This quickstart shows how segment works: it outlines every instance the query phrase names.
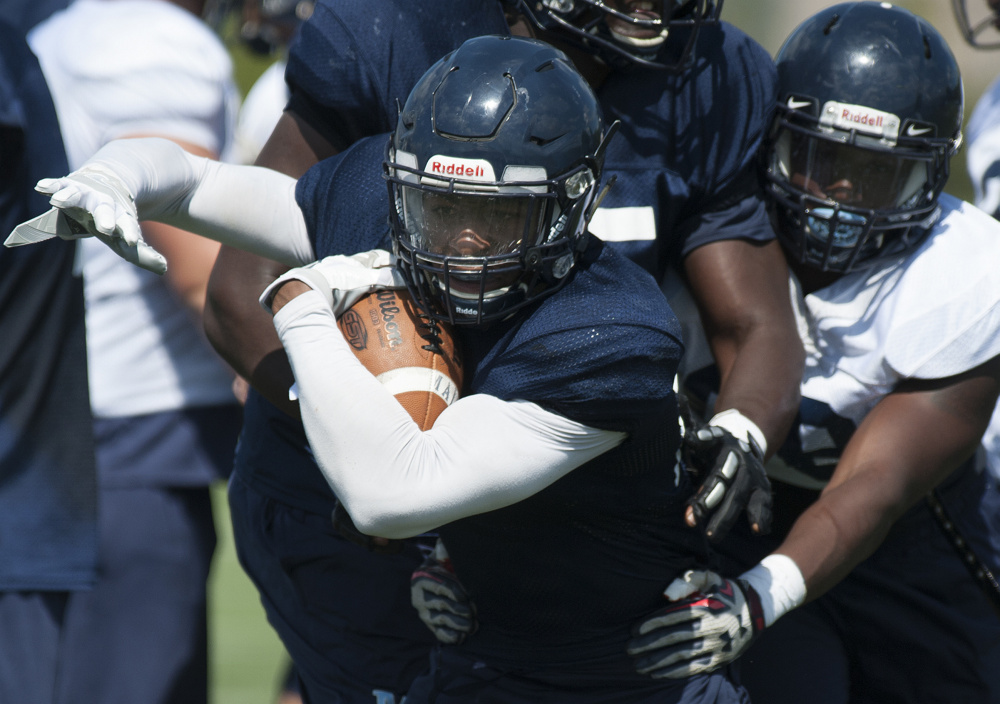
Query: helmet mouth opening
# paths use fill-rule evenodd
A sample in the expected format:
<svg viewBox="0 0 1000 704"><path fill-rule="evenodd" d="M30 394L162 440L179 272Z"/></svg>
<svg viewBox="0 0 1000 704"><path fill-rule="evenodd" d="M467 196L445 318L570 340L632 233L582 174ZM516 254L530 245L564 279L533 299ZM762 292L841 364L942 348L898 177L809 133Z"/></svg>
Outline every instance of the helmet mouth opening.
<svg viewBox="0 0 1000 704"><path fill-rule="evenodd" d="M538 2L519 0L516 3L521 14L539 29L557 33L564 39L599 57L606 63L620 66L635 65L677 73L690 69L695 60L694 52L699 32L702 26L718 24L723 0L542 0Z"/></svg>

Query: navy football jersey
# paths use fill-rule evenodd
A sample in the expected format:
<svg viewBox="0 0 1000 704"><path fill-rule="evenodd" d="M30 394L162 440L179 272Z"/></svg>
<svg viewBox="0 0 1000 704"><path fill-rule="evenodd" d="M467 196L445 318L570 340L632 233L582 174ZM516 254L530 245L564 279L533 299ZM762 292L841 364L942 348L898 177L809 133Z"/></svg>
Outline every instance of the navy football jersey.
<svg viewBox="0 0 1000 704"><path fill-rule="evenodd" d="M507 33L507 26L497 0L320 0L290 47L285 77L291 92L289 108L302 117L340 151L361 137L394 130L396 124L397 100L404 101L413 85L433 63L471 37Z"/></svg>
<svg viewBox="0 0 1000 704"><path fill-rule="evenodd" d="M700 245L724 239L772 240L774 236L758 184L755 161L759 146L769 126L776 97L776 69L766 50L740 30L724 22L703 28L698 38L697 61L690 71L677 75L644 67L611 73L597 91L607 121L620 120L620 131L610 142L605 162L604 177L618 177L591 224L591 231L621 248L625 254L656 275L661 277L669 265L678 266L682 257Z"/></svg>
<svg viewBox="0 0 1000 704"><path fill-rule="evenodd" d="M465 394L484 393L504 399L524 399L587 425L629 433L624 444L581 467L524 502L442 526L440 531L480 611L482 626L468 647L499 664L515 652L534 668L565 661L599 663L607 676L648 686L650 681L635 674L624 648L631 623L661 604L664 585L702 556L703 540L683 525L683 501L694 491L686 474L675 467L679 436L673 380L682 351L678 324L654 279L611 247L595 238L568 284L519 315L483 330L456 328L465 368ZM386 136L362 140L337 156L320 163L301 178L296 191L318 257L388 245L388 199L380 168ZM237 467L241 477L293 506L325 514L333 508L334 496L311 458L301 424L272 411L268 421L295 450L291 455L251 430L244 434L240 452L254 448ZM518 581L503 590L486 589L517 566ZM532 649L510 638L530 634ZM575 585L569 594L556 594L564 584Z"/></svg>
<svg viewBox="0 0 1000 704"><path fill-rule="evenodd" d="M96 483L93 436L87 382L82 280L73 274L74 244L55 239L45 243L10 249L0 248L0 442L0 590L63 590L85 587L94 580L96 553ZM46 210L47 198L32 189L39 178L68 171L55 112L41 72L21 33L0 21L0 185L0 230L5 238L17 224Z"/></svg>

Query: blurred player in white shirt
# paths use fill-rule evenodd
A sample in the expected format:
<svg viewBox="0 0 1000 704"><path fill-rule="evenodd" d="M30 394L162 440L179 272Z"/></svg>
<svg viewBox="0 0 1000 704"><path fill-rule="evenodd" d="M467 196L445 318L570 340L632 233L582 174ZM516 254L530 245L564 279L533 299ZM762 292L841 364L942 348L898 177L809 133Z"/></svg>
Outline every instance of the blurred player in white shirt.
<svg viewBox="0 0 1000 704"><path fill-rule="evenodd" d="M208 486L229 473L241 412L232 394L232 373L216 355L202 332L201 319L208 277L218 251L218 244L162 224L146 223L143 236L169 258L170 268L163 277L133 266L96 241L80 241L79 260L84 273L90 390L95 422L100 490L100 578L94 589L75 598L68 607L73 627L68 634L60 670L62 683L77 701L197 704L207 700L207 643L206 582L216 539ZM51 87L72 169L78 166L111 139L147 136L166 137L199 156L228 158L239 101L229 56L221 41L200 18L201 4L148 0L81 0L37 26L28 37Z"/></svg>

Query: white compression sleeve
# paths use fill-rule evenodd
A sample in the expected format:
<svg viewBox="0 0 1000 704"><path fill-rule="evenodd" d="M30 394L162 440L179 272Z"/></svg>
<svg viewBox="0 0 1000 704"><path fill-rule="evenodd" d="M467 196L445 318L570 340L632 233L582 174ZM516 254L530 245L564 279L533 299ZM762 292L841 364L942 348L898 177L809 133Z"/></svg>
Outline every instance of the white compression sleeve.
<svg viewBox="0 0 1000 704"><path fill-rule="evenodd" d="M625 434L585 426L525 401L506 402L488 395L473 395L458 400L440 415L433 428L423 433L393 396L362 366L343 337L321 295L312 291L301 294L279 310L273 321L292 364L299 391L301 414L313 453L325 477L358 526L364 533L392 539L416 535L457 519L507 506L537 493L577 467L621 443Z"/></svg>
<svg viewBox="0 0 1000 704"><path fill-rule="evenodd" d="M139 218L163 222L210 238L231 246L293 266L310 262L315 258L302 214L295 200L295 179L275 171L261 167L227 164L190 154L175 143L161 138L112 140L82 166L107 169L120 178L134 195Z"/></svg>

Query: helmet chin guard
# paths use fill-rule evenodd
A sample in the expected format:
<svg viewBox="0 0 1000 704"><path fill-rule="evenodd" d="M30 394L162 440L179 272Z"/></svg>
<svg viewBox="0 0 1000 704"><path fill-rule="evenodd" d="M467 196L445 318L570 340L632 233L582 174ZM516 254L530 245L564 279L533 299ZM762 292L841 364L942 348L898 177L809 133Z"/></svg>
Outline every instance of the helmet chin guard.
<svg viewBox="0 0 1000 704"><path fill-rule="evenodd" d="M556 34L565 41L596 55L609 65L635 65L674 72L681 72L693 66L695 48L700 30L703 26L718 23L724 0L655 0L651 2L638 2L634 0L505 0L538 29Z"/></svg>

